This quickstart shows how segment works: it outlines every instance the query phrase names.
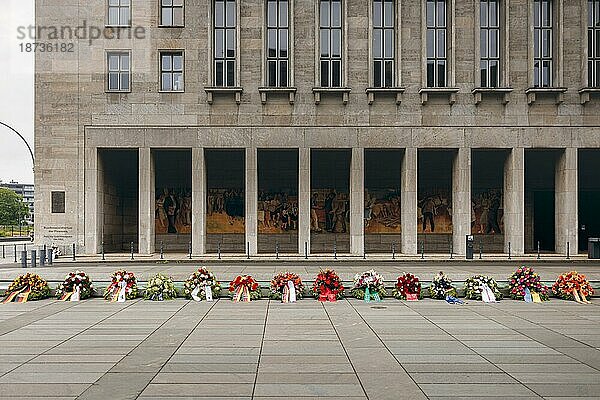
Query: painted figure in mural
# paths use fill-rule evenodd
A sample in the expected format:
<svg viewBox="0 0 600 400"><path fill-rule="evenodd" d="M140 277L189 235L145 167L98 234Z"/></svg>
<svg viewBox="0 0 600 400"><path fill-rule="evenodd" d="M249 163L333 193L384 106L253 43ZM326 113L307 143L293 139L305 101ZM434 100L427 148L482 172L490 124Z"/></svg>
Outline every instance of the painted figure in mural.
<svg viewBox="0 0 600 400"><path fill-rule="evenodd" d="M311 231L320 232L321 232L321 230L318 224L318 217L317 213L318 207L317 201L318 203L318 195L317 193L313 193L311 200Z"/></svg>
<svg viewBox="0 0 600 400"><path fill-rule="evenodd" d="M373 207L375 203L375 197L370 194L368 190L365 190L365 198L364 211L365 227L368 227L372 217Z"/></svg>
<svg viewBox="0 0 600 400"><path fill-rule="evenodd" d="M491 191L491 197L489 200L489 209L487 215L487 221L485 233L488 234L492 233L492 231L496 234L502 234L498 221L500 204L500 195L495 191Z"/></svg>
<svg viewBox="0 0 600 400"><path fill-rule="evenodd" d="M326 219L325 230L332 233L333 228L335 215L334 214L334 202L337 195L333 189L327 196L324 203L324 207Z"/></svg>
<svg viewBox="0 0 600 400"><path fill-rule="evenodd" d="M347 231L346 220L346 208L344 202L338 202L335 206L332 211L333 221L331 232L336 233L344 233Z"/></svg>
<svg viewBox="0 0 600 400"><path fill-rule="evenodd" d="M163 193L160 194L156 200L155 207L155 218L158 222L160 228L165 229L167 228L168 224L167 216L166 211L164 207L164 202L168 194L168 190L163 188Z"/></svg>
<svg viewBox="0 0 600 400"><path fill-rule="evenodd" d="M428 220L430 224L430 232L434 233L435 229L434 216L436 212L435 204L432 198L428 197L424 202L422 207L423 223L422 229L425 233L427 225Z"/></svg>
<svg viewBox="0 0 600 400"><path fill-rule="evenodd" d="M192 201L191 195L188 191L185 196L182 197L179 203L181 205L180 210L178 214L178 217L180 225L189 226L191 225Z"/></svg>
<svg viewBox="0 0 600 400"><path fill-rule="evenodd" d="M169 189L166 196L163 204L163 208L167 216L168 224L168 228L167 233L178 233L175 224L175 220L178 210L178 204L172 189Z"/></svg>

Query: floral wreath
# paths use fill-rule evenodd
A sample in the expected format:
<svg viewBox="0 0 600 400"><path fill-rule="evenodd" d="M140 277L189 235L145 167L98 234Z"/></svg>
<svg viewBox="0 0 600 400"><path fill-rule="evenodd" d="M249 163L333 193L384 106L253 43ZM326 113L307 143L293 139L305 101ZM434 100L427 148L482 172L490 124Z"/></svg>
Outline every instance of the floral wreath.
<svg viewBox="0 0 600 400"><path fill-rule="evenodd" d="M205 286L210 286L214 298L218 298L221 290L221 284L216 278L214 274L207 269L200 267L196 272L192 273L184 283L184 287L183 291L186 298L191 299L192 297L192 292L198 287L199 289L197 296L202 300L206 300Z"/></svg>
<svg viewBox="0 0 600 400"><path fill-rule="evenodd" d="M542 284L539 276L532 267L519 267L508 279L509 283L509 293L512 299L523 300L526 293L526 289L537 292L539 294L542 301L548 300L548 288Z"/></svg>
<svg viewBox="0 0 600 400"><path fill-rule="evenodd" d="M301 279L297 274L289 272L283 272L275 275L272 279L270 283L270 291L269 295L271 299L279 300L282 299L282 295L285 287L287 287L289 281L293 282L296 293L296 297L299 299L303 298L304 285Z"/></svg>
<svg viewBox="0 0 600 400"><path fill-rule="evenodd" d="M408 294L416 294L418 299L422 299L423 296L421 283L419 280L419 278L414 275L409 273L405 273L397 278L397 281L393 290L392 291L393 296L398 299L406 300Z"/></svg>
<svg viewBox="0 0 600 400"><path fill-rule="evenodd" d="M429 287L429 292L430 296L434 299L438 299L442 300L446 298L446 296L451 296L456 297L457 295L456 290L452 284L452 280L445 274L441 271L433 278L432 283Z"/></svg>
<svg viewBox="0 0 600 400"><path fill-rule="evenodd" d="M50 297L50 289L47 282L38 275L30 273L26 273L15 278L6 290L3 303L13 302L11 301L20 302L26 302L30 300L32 301L44 299Z"/></svg>
<svg viewBox="0 0 600 400"><path fill-rule="evenodd" d="M61 300L66 300L72 296L78 286L80 291L79 294L81 300L90 298L94 290L91 279L85 272L77 270L77 271L68 273L62 283L56 288L56 297Z"/></svg>
<svg viewBox="0 0 600 400"><path fill-rule="evenodd" d="M360 274L356 274L354 278L354 285L351 294L356 298L360 299L364 299L366 295L368 288L370 294L377 294L379 298L383 298L387 293L384 287L384 280L382 276L371 269Z"/></svg>
<svg viewBox="0 0 600 400"><path fill-rule="evenodd" d="M482 290L481 288L483 284L487 285L491 290L497 300L500 300L503 296L501 292L499 291L497 282L492 278L488 276L482 275L475 275L468 278L465 282L465 297L468 299L478 300L482 300Z"/></svg>
<svg viewBox="0 0 600 400"><path fill-rule="evenodd" d="M158 273L149 279L144 290L144 299L149 300L155 301L172 300L177 297L177 292L174 285L172 278L164 275L160 273Z"/></svg>
<svg viewBox="0 0 600 400"><path fill-rule="evenodd" d="M261 289L259 284L252 276L248 275L239 275L231 281L229 286L229 290L232 295L232 299L237 302L240 301L247 301L256 300L261 298Z"/></svg>
<svg viewBox="0 0 600 400"><path fill-rule="evenodd" d="M136 298L138 294L137 282L134 274L125 270L117 270L112 274L111 278L111 282L105 290L104 295L104 299L111 300L116 293L118 295L121 282L126 282L125 289L126 299L132 300Z"/></svg>
<svg viewBox="0 0 600 400"><path fill-rule="evenodd" d="M552 290L555 295L566 300L576 300L575 293L582 294L586 297L590 296L594 294L594 290L584 274L580 274L576 271L570 271L560 275L552 286Z"/></svg>
<svg viewBox="0 0 600 400"><path fill-rule="evenodd" d="M321 301L325 301L329 299L330 294L333 298L332 300L344 298L344 287L340 278L334 270L328 269L324 269L319 272L313 284L312 290L314 297Z"/></svg>

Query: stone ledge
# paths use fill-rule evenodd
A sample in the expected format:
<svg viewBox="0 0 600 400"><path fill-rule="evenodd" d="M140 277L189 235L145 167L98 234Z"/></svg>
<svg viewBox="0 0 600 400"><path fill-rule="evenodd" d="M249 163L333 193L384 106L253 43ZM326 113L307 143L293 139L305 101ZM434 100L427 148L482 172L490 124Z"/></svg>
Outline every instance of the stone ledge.
<svg viewBox="0 0 600 400"><path fill-rule="evenodd" d="M261 96L261 102L263 105L267 103L268 94L288 94L289 98L289 103L293 105L295 101L295 96L297 89L296 87L259 87L258 90Z"/></svg>
<svg viewBox="0 0 600 400"><path fill-rule="evenodd" d="M562 103L564 100L564 94L568 89L565 87L531 87L526 89L525 93L527 96L527 101L528 105L532 105L536 100L538 95L546 95L555 97L555 102L557 105Z"/></svg>
<svg viewBox="0 0 600 400"><path fill-rule="evenodd" d="M207 104L213 104L213 98L215 94L234 94L235 103L239 105L241 102L241 95L243 92L243 87L216 87L205 87L205 91L207 94Z"/></svg>
<svg viewBox="0 0 600 400"><path fill-rule="evenodd" d="M406 89L403 87L370 87L365 90L368 97L368 103L369 105L373 104L374 100L376 94L379 95L391 94L395 96L395 101L397 105L401 104L402 99L402 95Z"/></svg>
<svg viewBox="0 0 600 400"><path fill-rule="evenodd" d="M474 95L476 105L480 104L484 95L501 95L503 99L502 98L502 102L505 106L510 100L510 94L514 89L510 87L496 87L492 88L484 87L478 87L471 90Z"/></svg>
<svg viewBox="0 0 600 400"><path fill-rule="evenodd" d="M429 100L429 96L448 96L448 104L453 105L456 101L456 93L460 90L455 87L424 87L419 90L419 94L421 95L421 104L423 105L427 104L428 100Z"/></svg>
<svg viewBox="0 0 600 400"><path fill-rule="evenodd" d="M349 98L349 93L351 92L351 88L345 87L313 87L312 92L313 90L315 104L320 104L322 94L342 94L342 102L345 106L348 102Z"/></svg>

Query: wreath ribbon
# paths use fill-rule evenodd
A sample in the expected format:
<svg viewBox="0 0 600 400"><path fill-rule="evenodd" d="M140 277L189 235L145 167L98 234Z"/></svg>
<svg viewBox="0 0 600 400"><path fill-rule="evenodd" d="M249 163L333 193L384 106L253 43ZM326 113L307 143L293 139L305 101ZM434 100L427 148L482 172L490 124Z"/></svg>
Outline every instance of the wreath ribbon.
<svg viewBox="0 0 600 400"><path fill-rule="evenodd" d="M23 287L15 290L6 295L5 299L1 302L4 304L11 302L22 303L26 303L31 292L31 290L30 286L25 286Z"/></svg>
<svg viewBox="0 0 600 400"><path fill-rule="evenodd" d="M249 288L245 285L240 285L236 287L234 294L234 299L233 297L234 302L249 302L251 301Z"/></svg>
<svg viewBox="0 0 600 400"><path fill-rule="evenodd" d="M368 285L365 289L364 301L367 302L376 301L374 302L379 302L382 300L381 299L377 291L376 291L371 292Z"/></svg>

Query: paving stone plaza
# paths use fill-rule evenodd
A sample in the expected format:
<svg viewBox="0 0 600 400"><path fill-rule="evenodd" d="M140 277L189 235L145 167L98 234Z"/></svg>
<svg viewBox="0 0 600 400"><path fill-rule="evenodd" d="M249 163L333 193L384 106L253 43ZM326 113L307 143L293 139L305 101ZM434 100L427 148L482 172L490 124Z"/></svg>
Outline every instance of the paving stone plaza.
<svg viewBox="0 0 600 400"><path fill-rule="evenodd" d="M21 399L165 399L188 398L237 399L470 399L489 398L518 399L596 399L600 394L600 306L595 298L590 306L556 299L537 305L507 299L493 305L471 300L461 306L427 298L415 303L386 298L379 304L353 299L340 300L336 303L321 303L310 297L291 304L266 299L237 304L224 297L213 303L179 300L156 302L138 299L116 304L97 297L77 303L48 300L0 305L0 398ZM38 268L34 271L50 281L61 281L66 272L79 268L86 269L101 290L112 269L126 265L141 281L160 271L181 281L198 265L173 263L99 265L63 262L50 268ZM406 269L430 280L430 269L442 267L457 282L471 274L493 269L498 280L504 279L516 265L441 265L430 262L419 265L372 265L390 280ZM284 267L298 272L308 284L320 268L316 265L241 265L226 264L210 266L223 283L241 273L251 273L263 283ZM557 263L535 266L544 281L549 281L569 267ZM353 273L367 269L366 265L337 265L343 281L351 280ZM5 281L23 271L10 264L0 269L0 280ZM595 265L575 265L593 281L600 279Z"/></svg>

